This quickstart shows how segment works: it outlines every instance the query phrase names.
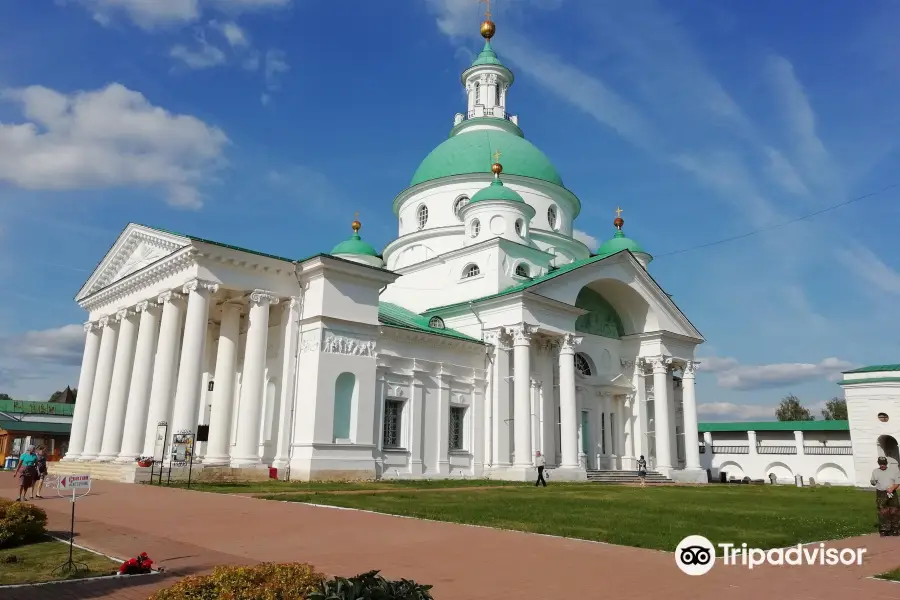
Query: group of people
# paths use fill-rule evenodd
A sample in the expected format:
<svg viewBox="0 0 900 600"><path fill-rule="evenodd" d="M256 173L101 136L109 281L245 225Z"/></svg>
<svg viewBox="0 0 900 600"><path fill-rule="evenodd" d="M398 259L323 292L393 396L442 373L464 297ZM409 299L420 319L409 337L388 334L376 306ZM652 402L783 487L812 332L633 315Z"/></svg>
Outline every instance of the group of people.
<svg viewBox="0 0 900 600"><path fill-rule="evenodd" d="M44 446L37 447L28 446L25 451L20 457L13 476L19 479L19 493L17 501L25 501L28 491L31 490L31 499L44 498L41 494L47 473L47 460Z"/></svg>
<svg viewBox="0 0 900 600"><path fill-rule="evenodd" d="M546 460L539 450L536 454L535 465L537 469L538 476L535 485L536 487L540 485L547 486L545 476ZM645 487L646 483L647 469L647 463L643 454L641 455L637 463L638 471L638 475L641 487Z"/></svg>

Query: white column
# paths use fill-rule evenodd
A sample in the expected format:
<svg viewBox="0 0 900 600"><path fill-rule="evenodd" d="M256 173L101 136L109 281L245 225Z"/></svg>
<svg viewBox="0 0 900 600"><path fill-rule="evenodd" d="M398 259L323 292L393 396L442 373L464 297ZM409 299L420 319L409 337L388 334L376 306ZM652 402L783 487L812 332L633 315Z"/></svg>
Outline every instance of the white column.
<svg viewBox="0 0 900 600"><path fill-rule="evenodd" d="M615 451L613 447L613 440L611 416L611 394L608 392L601 392L600 408L604 423L603 432L605 440L603 446L606 456L607 468L615 469L615 462L613 458Z"/></svg>
<svg viewBox="0 0 900 600"><path fill-rule="evenodd" d="M209 437L206 454L203 460L204 464L217 465L227 465L230 460L229 450L230 450L236 377L240 320L242 305L234 300L223 304L219 339L216 358L212 407L210 417Z"/></svg>
<svg viewBox="0 0 900 600"><path fill-rule="evenodd" d="M284 306L282 316L283 340L280 411L280 422L277 433L276 451L273 466L279 469L287 468L289 464L293 427L293 414L295 403L295 389L299 323L301 316L301 298L293 297ZM376 438L381 444L383 437L383 427L379 426L376 431ZM382 415L378 422L383 425L383 400L381 401ZM383 394L378 398L384 398Z"/></svg>
<svg viewBox="0 0 900 600"><path fill-rule="evenodd" d="M128 398L121 451L116 462L131 463L142 452L144 445L154 360L160 319L160 310L148 301L142 301L134 309L141 315L140 320L133 368Z"/></svg>
<svg viewBox="0 0 900 600"><path fill-rule="evenodd" d="M510 390L509 345L510 341L508 333L501 328L489 333L494 345L494 361L492 367L492 412L493 416L492 429L492 465L497 466L511 466L509 421L510 415Z"/></svg>
<svg viewBox="0 0 900 600"><path fill-rule="evenodd" d="M98 363L94 387L91 397L91 408L89 416L82 460L93 460L97 458L100 452L112 379L118 334L118 328L113 316L108 316L100 319L99 323L102 330L102 335L98 359Z"/></svg>
<svg viewBox="0 0 900 600"><path fill-rule="evenodd" d="M98 362L102 331L99 325L88 321L84 326L86 334L85 346L77 390L78 397L75 405L68 450L63 460L78 460L83 453Z"/></svg>
<svg viewBox="0 0 900 600"><path fill-rule="evenodd" d="M669 385L669 367L668 360L664 357L654 357L651 361L653 371L654 387L655 428L656 468L666 475L672 469L671 458L671 423L670 406L668 397Z"/></svg>
<svg viewBox="0 0 900 600"><path fill-rule="evenodd" d="M142 455L153 456L155 447L158 423L168 420L172 399L173 385L179 344L182 332L183 296L168 290L157 298L157 303L163 305L161 323L158 342L155 354L149 406ZM171 439L171 426L167 433L167 438Z"/></svg>
<svg viewBox="0 0 900 600"><path fill-rule="evenodd" d="M246 337L238 420L237 439L231 461L231 467L243 467L260 465L259 446L259 425L261 417L269 316L269 307L280 302L273 294L260 290L254 290L249 297L250 306L248 331Z"/></svg>
<svg viewBox="0 0 900 600"><path fill-rule="evenodd" d="M105 461L110 461L118 458L121 448L124 423L128 400L128 393L131 381L136 339L138 331L138 323L133 310L124 308L117 313L117 318L120 322L119 334L117 342L115 363L110 390L109 401L106 414L101 450L98 460Z"/></svg>
<svg viewBox="0 0 900 600"><path fill-rule="evenodd" d="M684 367L682 381L682 397L684 428L684 436L686 469L700 469L698 421L695 386L695 379L697 363L689 360Z"/></svg>
<svg viewBox="0 0 900 600"><path fill-rule="evenodd" d="M757 436L755 431L747 430L748 444L749 448L748 451L749 455L753 456L757 455Z"/></svg>
<svg viewBox="0 0 900 600"><path fill-rule="evenodd" d="M210 295L215 293L218 288L216 284L195 279L185 284L182 291L188 298L187 309L176 389L173 422L169 435L169 439L176 433L183 431L196 433L203 372L204 348L207 333Z"/></svg>
<svg viewBox="0 0 900 600"><path fill-rule="evenodd" d="M498 342L496 334L490 333L486 333L484 337L486 345L486 354L488 361L486 376L484 403L484 411L485 415L484 420L484 452L483 463L486 468L494 465L493 436L493 426L494 384L495 362L497 353L496 348Z"/></svg>
<svg viewBox="0 0 900 600"><path fill-rule="evenodd" d="M565 334L561 341L559 361L560 424L561 422L561 455L560 468L579 468L578 426L579 422L577 411L577 405L575 385L575 369L574 364L575 346L580 343L582 339L571 334Z"/></svg>
<svg viewBox="0 0 900 600"><path fill-rule="evenodd" d="M623 404L624 434L625 438L624 457L622 468L630 470L634 468L635 464L635 446L634 433L635 405L637 398L636 394L632 393L627 395Z"/></svg>
<svg viewBox="0 0 900 600"><path fill-rule="evenodd" d="M794 431L795 442L798 456L801 456L805 454L804 447L805 443L804 440L804 435L803 431Z"/></svg>
<svg viewBox="0 0 900 600"><path fill-rule="evenodd" d="M713 443L712 434L710 431L706 431L703 435L704 439L704 443L706 447L706 452L712 454L712 447Z"/></svg>
<svg viewBox="0 0 900 600"><path fill-rule="evenodd" d="M534 329L524 323L513 330L514 343L514 446L515 458L514 467L533 467L532 439L531 428L532 423L531 408L530 346Z"/></svg>

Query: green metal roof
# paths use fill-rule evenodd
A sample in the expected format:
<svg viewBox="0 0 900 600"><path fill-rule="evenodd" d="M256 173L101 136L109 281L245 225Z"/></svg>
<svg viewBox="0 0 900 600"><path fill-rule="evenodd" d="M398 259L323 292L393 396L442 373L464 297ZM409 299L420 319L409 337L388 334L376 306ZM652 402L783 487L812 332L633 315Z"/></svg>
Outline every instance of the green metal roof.
<svg viewBox="0 0 900 600"><path fill-rule="evenodd" d="M846 380L836 382L840 386L849 386L862 384L883 383L895 383L900 382L900 377L873 377L871 378L866 378Z"/></svg>
<svg viewBox="0 0 900 600"><path fill-rule="evenodd" d="M380 302L378 316L380 322L385 325L395 327L462 340L481 344L481 341L461 333L452 329L432 327L429 323L431 317L424 317L392 303Z"/></svg>
<svg viewBox="0 0 900 600"><path fill-rule="evenodd" d="M331 254L336 255L344 254L347 255L357 255L378 256L377 251L369 244L362 240L358 232L354 232L350 239L343 241L332 249Z"/></svg>
<svg viewBox="0 0 900 600"><path fill-rule="evenodd" d="M234 250L248 253L260 256L293 263L293 259L257 251L237 246L227 244L194 236L157 227L148 226L144 226L161 232L184 237L196 242L200 242Z"/></svg>
<svg viewBox="0 0 900 600"><path fill-rule="evenodd" d="M866 373L894 371L900 371L900 364L887 364L885 365L878 365L868 366L846 371L842 372L845 374Z"/></svg>
<svg viewBox="0 0 900 600"><path fill-rule="evenodd" d="M71 430L71 423L57 423L37 421L28 421L0 420L0 429L13 432L43 433L58 434L68 434Z"/></svg>
<svg viewBox="0 0 900 600"><path fill-rule="evenodd" d="M491 165L495 162L493 155L498 149L501 153L501 159L505 173L547 181L563 187L562 178L545 154L524 138L505 131L479 129L477 130L465 130L454 135L435 148L422 162L411 179L410 187L428 181L456 175L482 173L487 174L491 173Z"/></svg>
<svg viewBox="0 0 900 600"><path fill-rule="evenodd" d="M524 199L518 193L511 189L506 187L499 178L495 178L491 185L475 193L470 200L470 204L483 201L498 200L503 200L524 203Z"/></svg>
<svg viewBox="0 0 900 600"><path fill-rule="evenodd" d="M734 432L755 431L849 431L849 420L826 420L824 421L777 421L755 422L734 422L700 423L698 427L700 432L725 432L730 431Z"/></svg>
<svg viewBox="0 0 900 600"><path fill-rule="evenodd" d="M12 414L35 414L65 416L73 416L75 404L70 404L54 403L43 401L1 400L0 400L0 412Z"/></svg>
<svg viewBox="0 0 900 600"><path fill-rule="evenodd" d="M621 230L617 230L614 237L604 243L598 248L597 253L603 255L612 254L627 249L634 253L642 253L646 254L646 251L634 240L625 236Z"/></svg>
<svg viewBox="0 0 900 600"><path fill-rule="evenodd" d="M472 67L484 65L494 65L503 66L497 55L493 49L489 40L486 40L485 44L481 52L472 64Z"/></svg>

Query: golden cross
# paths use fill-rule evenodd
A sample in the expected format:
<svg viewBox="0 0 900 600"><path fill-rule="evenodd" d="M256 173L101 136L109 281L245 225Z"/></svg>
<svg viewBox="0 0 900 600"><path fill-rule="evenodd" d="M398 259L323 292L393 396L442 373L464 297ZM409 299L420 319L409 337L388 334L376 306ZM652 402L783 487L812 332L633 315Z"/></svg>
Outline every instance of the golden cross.
<svg viewBox="0 0 900 600"><path fill-rule="evenodd" d="M483 3L486 5L485 14L486 19L490 20L492 16L491 11L490 4L491 6L491 0L479 0L479 3Z"/></svg>
<svg viewBox="0 0 900 600"><path fill-rule="evenodd" d="M359 216L359 211L356 211L354 217L357 221Z"/></svg>
<svg viewBox="0 0 900 600"><path fill-rule="evenodd" d="M617 217L621 217L622 209L617 207L616 212Z"/></svg>
<svg viewBox="0 0 900 600"><path fill-rule="evenodd" d="M502 154L498 148L493 155L494 160L498 163Z"/></svg>

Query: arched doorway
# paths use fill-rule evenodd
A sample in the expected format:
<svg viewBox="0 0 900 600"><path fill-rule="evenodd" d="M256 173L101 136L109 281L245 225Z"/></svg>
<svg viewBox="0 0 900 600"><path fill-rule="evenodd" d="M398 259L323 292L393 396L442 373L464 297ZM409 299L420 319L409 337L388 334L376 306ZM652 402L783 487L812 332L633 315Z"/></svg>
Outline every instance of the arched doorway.
<svg viewBox="0 0 900 600"><path fill-rule="evenodd" d="M896 467L900 464L900 449L897 441L892 435L880 435L877 440L878 448L878 455L887 457L889 463Z"/></svg>

